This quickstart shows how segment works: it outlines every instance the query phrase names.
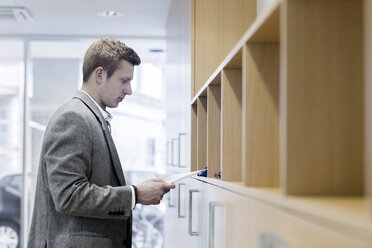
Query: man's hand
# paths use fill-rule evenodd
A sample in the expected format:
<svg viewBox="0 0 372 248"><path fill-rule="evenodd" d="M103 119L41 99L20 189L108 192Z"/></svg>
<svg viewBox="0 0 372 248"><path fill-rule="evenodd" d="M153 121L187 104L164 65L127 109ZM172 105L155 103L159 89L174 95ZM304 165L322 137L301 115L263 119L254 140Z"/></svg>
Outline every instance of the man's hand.
<svg viewBox="0 0 372 248"><path fill-rule="evenodd" d="M165 193L169 192L170 189L174 189L176 185L167 183L166 182L160 179L150 179L138 185L137 186L137 190L138 196L137 203L139 203L145 205L154 205L159 204L162 198Z"/></svg>

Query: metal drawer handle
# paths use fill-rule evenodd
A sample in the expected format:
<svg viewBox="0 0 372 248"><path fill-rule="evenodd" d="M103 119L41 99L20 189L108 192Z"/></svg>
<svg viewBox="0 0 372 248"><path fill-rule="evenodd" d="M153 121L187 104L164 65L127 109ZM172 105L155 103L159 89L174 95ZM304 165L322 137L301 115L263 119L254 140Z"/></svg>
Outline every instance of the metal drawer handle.
<svg viewBox="0 0 372 248"><path fill-rule="evenodd" d="M172 138L171 141L171 150L172 148L171 157L171 166L176 166L176 164L174 162L174 154L175 156L174 151L174 141L177 141L177 138Z"/></svg>
<svg viewBox="0 0 372 248"><path fill-rule="evenodd" d="M192 228L192 220L193 212L192 208L193 198L193 193L198 193L201 191L197 190L189 190L189 222L188 231L190 236L199 236L199 232L197 231L193 231Z"/></svg>
<svg viewBox="0 0 372 248"><path fill-rule="evenodd" d="M209 205L209 238L208 236L209 242L209 248L214 248L215 246L214 242L215 240L215 211L216 207L224 207L224 204L220 202L210 202Z"/></svg>
<svg viewBox="0 0 372 248"><path fill-rule="evenodd" d="M181 165L181 136L185 136L188 134L186 133L179 133L178 138L178 167L183 168L187 167L185 166L187 165Z"/></svg>
<svg viewBox="0 0 372 248"><path fill-rule="evenodd" d="M289 242L281 237L274 233L263 233L259 235L259 248L273 248L279 246L277 245L284 246L288 246L289 244Z"/></svg>
<svg viewBox="0 0 372 248"><path fill-rule="evenodd" d="M169 157L170 153L169 144L172 142L167 142L166 145L166 165L169 166L170 165L169 161Z"/></svg>
<svg viewBox="0 0 372 248"><path fill-rule="evenodd" d="M178 188L178 218L184 218L186 217L184 213L186 211L182 211L183 213L182 215L181 213L181 206L182 208L183 204L181 204L181 192L186 185L185 183L179 183Z"/></svg>
<svg viewBox="0 0 372 248"><path fill-rule="evenodd" d="M172 203L172 199L171 194L172 196L172 191L170 191L168 195L168 207L171 208L175 207L174 203L173 205Z"/></svg>

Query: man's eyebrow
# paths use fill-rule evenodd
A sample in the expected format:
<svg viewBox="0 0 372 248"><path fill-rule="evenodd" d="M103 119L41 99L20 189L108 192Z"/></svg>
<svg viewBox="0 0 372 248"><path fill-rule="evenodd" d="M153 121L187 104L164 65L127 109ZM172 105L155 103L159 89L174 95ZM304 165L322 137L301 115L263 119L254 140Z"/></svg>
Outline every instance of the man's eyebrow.
<svg viewBox="0 0 372 248"><path fill-rule="evenodd" d="M121 78L121 80L132 80L132 78L130 77L125 77Z"/></svg>

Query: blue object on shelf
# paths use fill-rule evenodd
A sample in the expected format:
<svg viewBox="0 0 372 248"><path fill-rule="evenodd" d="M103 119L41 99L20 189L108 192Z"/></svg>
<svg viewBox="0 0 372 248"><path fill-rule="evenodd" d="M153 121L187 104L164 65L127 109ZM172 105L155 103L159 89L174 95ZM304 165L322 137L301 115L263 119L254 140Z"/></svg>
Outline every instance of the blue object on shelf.
<svg viewBox="0 0 372 248"><path fill-rule="evenodd" d="M205 169L201 171L201 172L196 175L198 176L207 177L207 167L205 167Z"/></svg>

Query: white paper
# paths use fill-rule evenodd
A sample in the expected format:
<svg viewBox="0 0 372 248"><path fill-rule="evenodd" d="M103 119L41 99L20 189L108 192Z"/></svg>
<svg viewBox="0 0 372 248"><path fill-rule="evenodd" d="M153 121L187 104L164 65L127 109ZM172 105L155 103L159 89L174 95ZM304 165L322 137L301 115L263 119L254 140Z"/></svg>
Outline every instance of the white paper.
<svg viewBox="0 0 372 248"><path fill-rule="evenodd" d="M154 174L154 177L158 179L161 179L168 183L173 183L180 180L197 174L201 172L203 170L200 170L196 171L184 173L170 174Z"/></svg>

